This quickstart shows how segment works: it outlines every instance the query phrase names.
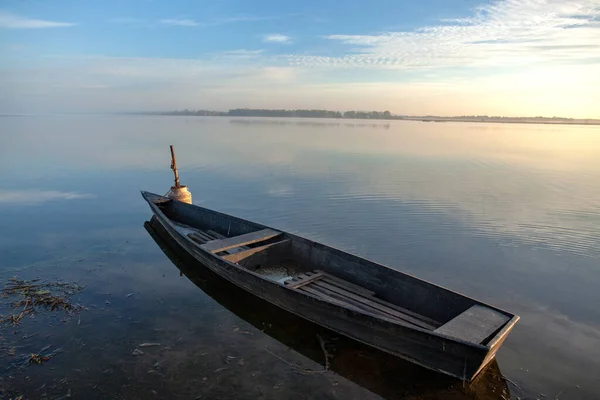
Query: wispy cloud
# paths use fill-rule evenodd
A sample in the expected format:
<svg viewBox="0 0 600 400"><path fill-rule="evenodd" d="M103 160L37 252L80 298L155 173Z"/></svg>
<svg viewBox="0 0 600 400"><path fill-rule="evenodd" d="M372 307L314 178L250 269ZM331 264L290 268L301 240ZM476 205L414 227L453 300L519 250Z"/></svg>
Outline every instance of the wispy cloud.
<svg viewBox="0 0 600 400"><path fill-rule="evenodd" d="M152 20L136 18L122 17L110 18L107 22L132 26L133 27L141 27L164 26L187 27L204 28L244 22L253 22L277 19L280 17L270 16L262 16L240 15L241 16L221 17L217 17L205 20L199 20L187 17L180 17L166 18L158 20Z"/></svg>
<svg viewBox="0 0 600 400"><path fill-rule="evenodd" d="M472 15L458 19L440 21L438 25L425 27L412 31L400 31L369 35L358 35L336 34L325 36L329 40L339 42L347 46L345 55L337 57L293 56L289 59L292 65L319 67L338 67L396 69L415 69L447 67L492 67L589 62L598 60L600 53L600 27L597 22L600 17L599 0L497 0L474 9Z"/></svg>
<svg viewBox="0 0 600 400"><path fill-rule="evenodd" d="M291 43L292 40L291 37L281 34L271 34L263 36L263 40L264 42L273 43L282 43L286 44Z"/></svg>
<svg viewBox="0 0 600 400"><path fill-rule="evenodd" d="M460 19L439 21L436 25L411 30L364 35L355 35L332 31L312 54L309 48L302 54L274 52L293 40L280 32L254 38L269 52L252 48L211 53L195 59L171 58L83 57L60 61L45 59L43 67L24 68L19 65L0 74L0 110L17 113L32 110L147 110L189 108L191 104L199 108L225 109L235 107L365 109L388 109L392 112L421 115L428 114L561 115L579 117L597 117L597 105L600 101L600 25L600 0L492 0ZM224 24L261 20L269 17L237 16L220 18L174 15L172 21L192 21L183 25L195 29ZM119 20L123 23L147 23L148 27L161 26L159 20ZM324 53L340 55L324 57Z"/></svg>
<svg viewBox="0 0 600 400"><path fill-rule="evenodd" d="M180 19L175 18L171 19L164 19L160 20L160 23L164 25L176 26L183 27L195 27L200 25L197 21L190 19Z"/></svg>
<svg viewBox="0 0 600 400"><path fill-rule="evenodd" d="M287 66L286 59L273 57L257 52L241 51L203 59L90 57L58 60L44 68L15 68L0 75L0 110L8 113L80 111L169 110L190 108L226 109L238 107L276 108L375 109L403 114L424 115L428 114L445 115L482 114L527 116L536 115L553 115L598 118L597 105L600 101L598 65L563 66L540 66L511 73L492 72L476 76L471 74L424 77L416 75L404 82L382 79L378 71L375 75L360 70L359 78L348 80L336 69L302 68Z"/></svg>
<svg viewBox="0 0 600 400"><path fill-rule="evenodd" d="M56 200L62 200L85 199L94 198L97 196L90 194L71 192L50 191L42 190L4 190L0 189L0 203L11 203L28 204L39 203Z"/></svg>
<svg viewBox="0 0 600 400"><path fill-rule="evenodd" d="M231 50L222 52L220 53L224 55L241 56L257 56L264 53L263 49L254 50L242 49L238 49L236 50Z"/></svg>
<svg viewBox="0 0 600 400"><path fill-rule="evenodd" d="M28 18L4 11L0 11L0 28L11 29L31 29L54 28L75 26L75 23L65 22L60 22Z"/></svg>

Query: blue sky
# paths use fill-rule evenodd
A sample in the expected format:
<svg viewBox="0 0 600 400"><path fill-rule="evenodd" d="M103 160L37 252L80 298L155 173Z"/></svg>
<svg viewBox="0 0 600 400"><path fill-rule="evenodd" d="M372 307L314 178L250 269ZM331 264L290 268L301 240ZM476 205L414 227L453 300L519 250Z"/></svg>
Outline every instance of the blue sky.
<svg viewBox="0 0 600 400"><path fill-rule="evenodd" d="M187 108L225 109L238 107L360 109L388 109L394 113L454 115L458 114L600 116L597 106L600 96L600 0L494 0L348 1L343 3L326 0L297 2L263 1L82 1L4 1L0 6L0 88L0 112L42 112L156 110Z"/></svg>

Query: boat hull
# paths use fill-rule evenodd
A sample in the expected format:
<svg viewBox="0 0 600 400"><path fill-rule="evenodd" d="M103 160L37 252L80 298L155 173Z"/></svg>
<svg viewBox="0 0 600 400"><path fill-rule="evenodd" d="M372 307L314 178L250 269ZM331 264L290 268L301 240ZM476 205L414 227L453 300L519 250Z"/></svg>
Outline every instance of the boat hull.
<svg viewBox="0 0 600 400"><path fill-rule="evenodd" d="M466 381L472 381L494 357L497 350L516 321L511 321L503 330L501 340L495 340L492 346L477 345L432 334L432 332L405 326L349 309L339 305L306 295L252 273L245 269L222 258L204 250L179 231L164 213L144 195L157 220L167 232L186 252L215 273L244 290L300 317L378 349L402 358L432 370ZM182 207L182 213L194 213L193 206Z"/></svg>

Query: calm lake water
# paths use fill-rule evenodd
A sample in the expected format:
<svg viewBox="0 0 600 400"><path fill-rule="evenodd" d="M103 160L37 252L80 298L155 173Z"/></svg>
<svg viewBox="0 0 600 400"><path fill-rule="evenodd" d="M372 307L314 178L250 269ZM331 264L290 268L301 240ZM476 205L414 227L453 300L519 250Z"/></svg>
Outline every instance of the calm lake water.
<svg viewBox="0 0 600 400"><path fill-rule="evenodd" d="M23 321L18 327L0 327L0 399L23 394L27 398L119 398L130 399L263 398L372 399L381 398L446 399L492 399L523 398L598 399L600 393L600 127L284 119L247 119L135 116L29 116L0 118L0 285L13 276L78 282L86 288L72 299L87 308L70 319L59 313L43 313ZM166 193L172 182L168 145L175 144L182 183L190 186L195 203L305 236L374 260L519 314L522 318L497 356L497 362L470 387L367 348L278 310L228 284L185 257L147 223L151 215L138 190ZM28 365L27 358L43 349L53 358L42 365ZM138 347L141 343L161 343L157 346ZM329 355L327 364L321 343Z"/></svg>

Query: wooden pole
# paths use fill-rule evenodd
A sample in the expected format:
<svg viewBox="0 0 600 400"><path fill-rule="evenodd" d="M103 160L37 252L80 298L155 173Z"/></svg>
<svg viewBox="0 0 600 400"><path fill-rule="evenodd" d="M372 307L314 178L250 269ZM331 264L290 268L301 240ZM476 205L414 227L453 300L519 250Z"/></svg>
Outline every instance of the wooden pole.
<svg viewBox="0 0 600 400"><path fill-rule="evenodd" d="M175 186L176 188L180 188L180 184L179 179L177 167L176 163L176 159L173 145L170 145L171 157L172 158L171 169L173 170L175 179Z"/></svg>

